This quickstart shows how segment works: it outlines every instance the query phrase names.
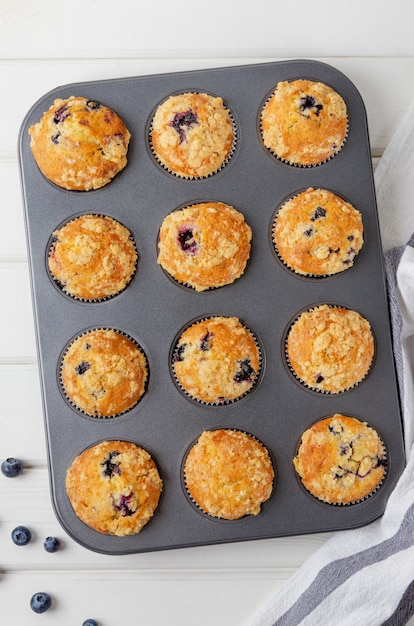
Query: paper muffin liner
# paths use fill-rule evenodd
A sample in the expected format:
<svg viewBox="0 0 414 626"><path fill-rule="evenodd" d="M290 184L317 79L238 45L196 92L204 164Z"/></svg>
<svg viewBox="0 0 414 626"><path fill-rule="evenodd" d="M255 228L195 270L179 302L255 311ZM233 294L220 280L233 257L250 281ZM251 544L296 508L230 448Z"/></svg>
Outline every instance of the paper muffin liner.
<svg viewBox="0 0 414 626"><path fill-rule="evenodd" d="M152 111L147 129L147 141L150 154L157 165L174 177L183 180L195 181L208 179L220 172L226 167L233 156L237 147L238 141L238 130L235 118L233 112L223 99L223 106L228 112L232 127L233 137L233 143L228 155L223 161L220 166L208 174L201 176L192 176L181 174L175 172L161 161L152 145L152 124L153 118L158 107L172 95L205 93L214 96L206 91L189 90L185 92L181 91L170 94L160 102L157 105Z"/></svg>
<svg viewBox="0 0 414 626"><path fill-rule="evenodd" d="M380 491L387 477L388 471L388 451L384 439L377 429L373 427L365 420L363 420L356 416L348 414L345 415L366 423L368 427L372 428L378 436L381 442L383 450L383 455L379 464L383 465L384 471L381 479L370 492L360 498L346 502L332 502L321 498L308 489L304 484L301 477L294 467L294 472L299 485L306 495L312 499L329 507L333 507L342 508L353 505L363 503ZM301 443L304 432L320 421L333 416L334 414L329 415L316 420L305 429L303 430L297 443L295 449L294 457L296 458L301 445Z"/></svg>
<svg viewBox="0 0 414 626"><path fill-rule="evenodd" d="M239 276L233 279L233 281L220 285L207 287L201 290L197 290L195 286L187 282L181 281L177 279L165 269L162 265L158 264L160 268L167 278L176 285L188 291L195 293L202 293L215 292L216 290L231 286L235 283L247 272L251 259L251 241L250 244L250 253L245 264L243 271ZM172 212L184 210L199 204L206 204L210 202L221 203L221 201L213 200L215 201L207 200L196 200L189 203L187 202L175 208ZM156 253L158 259L159 247L159 234L161 226L159 227L157 238ZM224 201L223 204L227 204ZM234 209L239 212L238 209Z"/></svg>
<svg viewBox="0 0 414 626"><path fill-rule="evenodd" d="M345 309L350 311L354 310L346 306L324 302L320 302L308 308L307 307L298 312L288 325L283 336L283 351L285 364L289 373L296 382L307 390L321 395L336 396L351 390L363 383L372 371L376 355L376 343L374 333L370 324L370 328L374 344L373 358L370 365L365 374L362 378L351 385L337 391L331 391L312 386L306 383L295 371L290 361L287 346L289 333L291 329L303 313L307 312L311 312L317 309L321 306L325 305L331 308Z"/></svg>
<svg viewBox="0 0 414 626"><path fill-rule="evenodd" d="M260 138L264 150L278 161L292 167L295 167L301 169L307 169L317 167L325 164L334 158L343 148L349 135L349 119L347 115L346 129L342 143L337 149L333 149L332 153L325 159L323 159L315 163L305 164L291 161L278 155L275 151L265 145L263 139L262 114L264 108L271 99L276 89L276 84L263 100L259 108L257 127ZM288 82L292 82L298 79L292 79Z"/></svg>
<svg viewBox="0 0 414 626"><path fill-rule="evenodd" d="M295 193L285 198L277 207L273 213L270 223L269 232L269 240L272 252L276 259L281 265L285 269L299 278L305 279L316 280L328 279L342 274L353 267L357 258L358 254L355 255L353 262L349 265L344 266L343 270L337 272L329 273L317 274L309 272L300 272L289 264L281 255L278 248L275 236L276 221L279 213L286 204L289 201L293 200L308 189L308 187L299 190Z"/></svg>
<svg viewBox="0 0 414 626"><path fill-rule="evenodd" d="M125 291L131 283L137 272L139 261L139 256L137 244L131 230L125 226L117 219L105 214L92 212L78 214L61 223L54 231L58 231L67 225L82 217L89 216L102 218L109 217L129 231L129 240L132 244L136 257L133 270L124 287L111 294L97 298L86 298L75 295L66 290L64 285L55 277L49 267L48 260L53 253L54 247L57 240L56 235L52 234L49 239L46 249L46 257L45 261L47 274L55 288L63 295L69 299L82 303L100 303L105 302L114 298Z"/></svg>
<svg viewBox="0 0 414 626"><path fill-rule="evenodd" d="M107 326L95 326L81 331L69 340L61 352L58 362L57 375L59 389L64 399L69 406L82 416L96 420L106 420L116 418L124 415L128 413L140 403L146 395L149 383L150 375L150 371L148 358L142 346L130 335L116 328ZM129 340L139 351L143 357L146 371L146 379L144 383L144 391L138 399L125 410L108 415L97 415L89 413L77 405L71 398L66 391L62 376L63 368L63 362L65 357L76 340L89 334L95 331L113 331L119 335Z"/></svg>
<svg viewBox="0 0 414 626"><path fill-rule="evenodd" d="M187 484L185 468L188 456L193 447L197 444L199 439L203 433L200 433L190 444L187 448L181 463L181 484L184 494L192 507L202 516L215 522L228 523L233 524L245 520L250 517L254 518L254 515L246 513L241 518L231 519L214 515L203 509L199 503L195 500L191 494ZM242 429L229 426L221 426L213 428L207 429L209 433L218 430L232 431L246 435L262 446L263 450L267 453L270 462L274 473L272 488L269 498L261 503L261 509L271 498L274 492L278 475L276 462L272 455L269 447L251 433ZM257 515L260 515L260 511Z"/></svg>
<svg viewBox="0 0 414 626"><path fill-rule="evenodd" d="M261 342L258 337L244 321L238 318L240 323L249 333L253 339L258 352L258 356L259 364L257 372L251 387L239 396L231 399L224 399L211 402L200 399L188 392L179 380L175 372L174 363L177 359L178 351L178 343L183 333L189 328L198 323L219 317L232 317L234 316L216 314L212 315L204 316L194 319L183 327L180 330L176 335L171 346L169 354L169 362L170 374L174 383L183 396L195 404L210 407L224 407L232 405L245 399L256 390L262 378L264 367L264 353Z"/></svg>

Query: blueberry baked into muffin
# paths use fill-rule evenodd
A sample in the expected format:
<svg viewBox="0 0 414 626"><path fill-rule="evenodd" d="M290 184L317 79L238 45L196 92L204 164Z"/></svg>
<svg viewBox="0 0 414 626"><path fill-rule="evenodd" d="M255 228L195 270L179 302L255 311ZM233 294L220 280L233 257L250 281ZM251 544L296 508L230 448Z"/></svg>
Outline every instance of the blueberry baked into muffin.
<svg viewBox="0 0 414 626"><path fill-rule="evenodd" d="M240 398L252 390L258 379L261 363L261 354L256 340L252 333L235 317L216 316L194 323L182 333L173 351L172 358L173 373L180 388L190 397L201 402L213 404L224 404Z"/></svg>
<svg viewBox="0 0 414 626"><path fill-rule="evenodd" d="M374 355L374 337L369 322L357 312L346 308L324 304L302 313L292 325L288 333L286 343L286 353L288 364L298 379L306 385L314 390L332 393L338 393L351 388L363 380L370 369Z"/></svg>
<svg viewBox="0 0 414 626"><path fill-rule="evenodd" d="M235 138L233 124L229 110L225 106L221 97L217 97L204 93L184 93L176 95L172 95L159 105L155 112L152 122L150 133L150 143L157 160L172 173L180 177L197 179L209 176L218 171L227 161L232 151Z"/></svg>
<svg viewBox="0 0 414 626"><path fill-rule="evenodd" d="M190 450L185 461L184 474L186 488L191 498L201 510L215 517L231 520L239 519L247 515L257 515L261 509L261 505L269 499L272 493L275 473L268 451L256 438L244 432L227 429L220 429L209 431L204 431Z"/></svg>
<svg viewBox="0 0 414 626"><path fill-rule="evenodd" d="M343 145L346 138L348 125L346 104L341 96L331 87L321 82L302 79L288 81L282 81L278 83L274 92L261 111L261 128L263 143L275 156L292 165L309 166L321 164L339 152Z"/></svg>
<svg viewBox="0 0 414 626"><path fill-rule="evenodd" d="M384 445L377 432L366 423L355 418L339 414L317 421L303 433L297 453L293 460L294 466L305 488L312 494L325 502L337 504L347 504L354 503L369 496L382 482L386 473L387 460Z"/></svg>
<svg viewBox="0 0 414 626"><path fill-rule="evenodd" d="M102 103L80 96L72 96L66 99L58 98L43 115L40 120L29 128L30 144L34 159L45 177L60 187L67 189L84 191L101 188L110 182L127 164L127 154L130 138L130 134L124 123L117 113Z"/></svg>
<svg viewBox="0 0 414 626"><path fill-rule="evenodd" d="M273 239L277 253L283 262L297 273L302 275L321 276L336 274L350 268L363 245L363 226L361 213L338 195L328 190L309 188L288 200L277 213L273 228Z"/></svg>
<svg viewBox="0 0 414 626"><path fill-rule="evenodd" d="M93 215L89 214L75 218L54 232L48 259L48 266L52 276L58 286L66 293L77 298L87 300L96 300L108 298L121 292L131 280L136 269L138 257L134 241L129 230L116 220L108 216Z"/></svg>
<svg viewBox="0 0 414 626"><path fill-rule="evenodd" d="M75 514L87 525L100 533L121 536L137 534L151 519L158 506L163 484L156 464L149 453L137 444L126 441L102 441L81 452L73 461L66 474L66 492Z"/></svg>
<svg viewBox="0 0 414 626"><path fill-rule="evenodd" d="M158 262L175 280L192 287L197 291L220 287L232 283L243 274L250 255L251 230L241 213L227 204L219 202L208 202L193 205L181 210L174 211L165 217L160 228L158 246Z"/></svg>
<svg viewBox="0 0 414 626"><path fill-rule="evenodd" d="M131 339L120 332L113 329L93 329L79 336L71 343L62 359L60 375L61 383L66 396L74 406L89 416L102 417L112 417L120 414L130 409L137 404L145 392L148 375L148 367L146 358L140 347Z"/></svg>

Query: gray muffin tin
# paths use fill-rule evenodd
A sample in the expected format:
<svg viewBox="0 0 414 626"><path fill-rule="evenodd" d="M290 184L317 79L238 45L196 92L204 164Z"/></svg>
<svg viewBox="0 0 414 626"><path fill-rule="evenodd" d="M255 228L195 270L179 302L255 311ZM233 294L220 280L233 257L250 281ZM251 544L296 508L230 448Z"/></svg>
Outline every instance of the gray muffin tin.
<svg viewBox="0 0 414 626"><path fill-rule="evenodd" d="M394 366L388 308L365 109L359 93L347 77L329 65L309 60L297 60L72 84L56 88L34 104L23 121L19 137L19 151L50 476L51 494L57 517L68 534L85 547L102 553L121 554L336 530L361 526L379 517L405 464L399 399ZM30 153L28 127L38 121L56 98L80 95L103 102L119 114L132 134L126 168L101 190L85 192L66 191L45 180ZM121 538L98 533L81 522L73 512L65 491L65 474L76 455L89 446L104 439L130 439L149 451L157 463L165 486L155 516L138 535ZM232 285L200 294L176 285L157 264L157 233L164 217L180 205L209 200L225 201L243 213L253 232L251 259L244 275ZM273 494L259 514L234 521L215 519L202 514L189 502L182 485L182 462L189 447L204 429L231 428L247 431L267 445L277 473ZM223 407L202 406L187 399L177 388L170 373L169 355L176 333L192 319L210 315L237 316L257 334L264 351L262 378L255 391L243 399ZM360 418L378 430L388 450L388 474L380 489L366 501L346 506L327 505L311 497L300 485L291 462L302 433L315 420L338 412ZM283 199L311 186L328 188L352 203L363 215L365 243L353 267L338 275L322 279L309 279L295 276L276 260L269 235L273 213ZM331 303L357 310L371 322L376 341L376 357L370 374L358 387L338 395L319 394L302 387L287 371L283 350L283 339L288 323L298 312L320 303ZM137 406L122 416L108 419L89 418L79 413L66 402L59 388L58 369L62 351L69 340L90 327L115 327L137 340L149 358L150 376L147 392ZM111 215L129 228L136 240L140 257L138 272L125 291L104 303L83 303L64 296L51 282L47 269L47 248L52 231L73 216L87 211ZM338 91L346 101L349 117L349 134L342 151L323 165L305 168L293 167L276 160L262 145L258 123L261 106L280 80L303 78L325 82ZM154 161L147 141L148 128L154 108L171 93L195 90L220 95L232 111L237 127L237 145L231 160L218 174L194 181L173 177Z"/></svg>

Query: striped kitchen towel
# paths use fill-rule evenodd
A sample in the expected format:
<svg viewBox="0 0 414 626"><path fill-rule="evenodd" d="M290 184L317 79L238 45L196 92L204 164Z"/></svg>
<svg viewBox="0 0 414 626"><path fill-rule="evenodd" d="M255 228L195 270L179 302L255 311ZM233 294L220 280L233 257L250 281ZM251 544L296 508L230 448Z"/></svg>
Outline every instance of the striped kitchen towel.
<svg viewBox="0 0 414 626"><path fill-rule="evenodd" d="M414 614L414 341L414 233L414 201L414 104L385 150L376 170L375 175L378 208L388 285L396 366L402 405L407 464L387 503L384 515L369 525L357 529L336 532L302 565L290 579L249 622L248 626L385 626L404 626Z"/></svg>

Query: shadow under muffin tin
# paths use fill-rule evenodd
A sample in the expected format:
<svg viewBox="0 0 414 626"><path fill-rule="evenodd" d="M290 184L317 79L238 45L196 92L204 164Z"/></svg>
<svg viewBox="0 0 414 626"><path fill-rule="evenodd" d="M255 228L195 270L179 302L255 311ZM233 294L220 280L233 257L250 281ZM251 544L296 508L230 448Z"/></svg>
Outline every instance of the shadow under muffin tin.
<svg viewBox="0 0 414 626"><path fill-rule="evenodd" d="M396 378L366 117L362 99L350 80L331 66L314 61L298 60L64 85L46 94L27 112L19 135L19 153L50 474L52 497L57 517L67 533L86 548L107 554L122 554L343 529L364 525L380 516L405 463L399 400ZM35 163L29 147L28 126L37 122L55 98L82 95L110 106L123 120L131 134L127 165L106 187L82 193L60 189L45 179ZM139 534L120 538L101 534L84 525L72 511L65 489L66 470L81 451L101 440L129 440L143 447L155 458L165 485L157 514ZM218 428L238 429L250 433L266 446L278 470L273 492L259 514L225 523L194 511L183 490L181 465L189 446L203 431ZM157 237L163 218L177 207L207 201L225 202L242 212L253 233L251 255L245 273L233 284L199 293L181 287L169 279L157 263ZM386 480L372 497L351 506L335 507L308 497L299 486L292 461L302 432L318 419L337 413L355 416L379 431L387 448L388 470ZM309 187L329 189L350 201L362 213L365 242L352 267L337 275L316 279L299 277L278 263L268 236L275 210L285 198ZM370 322L376 339L375 361L368 377L355 387L338 395L313 393L288 375L282 338L290 321L302 310L327 302L356 310ZM241 401L210 407L193 401L180 392L171 375L170 355L178 332L193 320L218 315L238 318L256 334L263 354L259 382ZM93 327L115 328L138 342L147 357L151 375L144 396L131 410L113 419L87 418L65 401L59 387L59 358L70 339ZM122 293L101 302L84 302L67 297L51 282L45 261L52 231L74 216L86 213L109 215L126 226L139 247L138 271ZM324 164L306 168L290 166L274 158L261 142L259 122L262 103L280 81L304 78L329 84L346 100L350 131L341 151ZM176 92L199 91L221 96L237 125L237 144L230 160L219 172L201 180L180 179L165 171L152 157L147 134L156 105Z"/></svg>

